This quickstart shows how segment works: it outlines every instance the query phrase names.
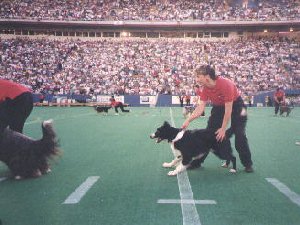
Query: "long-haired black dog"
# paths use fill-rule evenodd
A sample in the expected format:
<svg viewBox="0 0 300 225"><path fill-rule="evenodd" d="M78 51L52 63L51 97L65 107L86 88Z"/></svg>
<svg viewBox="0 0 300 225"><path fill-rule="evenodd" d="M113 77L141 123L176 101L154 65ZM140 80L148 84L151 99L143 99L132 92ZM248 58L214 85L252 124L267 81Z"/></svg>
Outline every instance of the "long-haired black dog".
<svg viewBox="0 0 300 225"><path fill-rule="evenodd" d="M171 127L168 122L164 122L164 123L161 127L157 128L156 132L150 135L150 138L156 139L157 144L163 140L167 140L171 145L171 147L175 154L175 159L168 163L163 163L163 167L170 168L176 166L176 169L168 173L169 176L174 176L192 166L192 161L200 159L211 150L213 150L213 153L223 160L226 160L226 163L222 166L227 168L231 161L233 166L230 170L231 174L236 172L236 159L232 152L230 141L227 137L223 142L221 146L217 141L215 135L215 131L211 129L206 129L184 130L177 128Z"/></svg>
<svg viewBox="0 0 300 225"><path fill-rule="evenodd" d="M41 139L35 140L23 134L14 131L8 128L5 128L0 131L0 160L4 162L8 167L12 173L13 177L17 179L38 177L44 174L50 172L49 160L54 156L59 154L58 141L52 124L52 120L42 122L42 129L43 135Z"/></svg>
<svg viewBox="0 0 300 225"><path fill-rule="evenodd" d="M100 106L102 105L96 105L98 106L94 106L94 108L98 113L102 113L103 112L108 113L108 110L112 108L110 105L104 105Z"/></svg>

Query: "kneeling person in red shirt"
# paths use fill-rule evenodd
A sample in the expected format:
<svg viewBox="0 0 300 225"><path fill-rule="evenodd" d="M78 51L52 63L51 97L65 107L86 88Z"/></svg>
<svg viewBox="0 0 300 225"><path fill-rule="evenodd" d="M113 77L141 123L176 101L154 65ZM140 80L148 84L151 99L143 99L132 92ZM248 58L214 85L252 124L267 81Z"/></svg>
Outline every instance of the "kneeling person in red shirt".
<svg viewBox="0 0 300 225"><path fill-rule="evenodd" d="M24 124L26 120L30 114L33 108L33 97L31 91L26 87L20 84L15 83L11 81L0 79L0 130L8 126L13 130L22 133L23 131Z"/></svg>

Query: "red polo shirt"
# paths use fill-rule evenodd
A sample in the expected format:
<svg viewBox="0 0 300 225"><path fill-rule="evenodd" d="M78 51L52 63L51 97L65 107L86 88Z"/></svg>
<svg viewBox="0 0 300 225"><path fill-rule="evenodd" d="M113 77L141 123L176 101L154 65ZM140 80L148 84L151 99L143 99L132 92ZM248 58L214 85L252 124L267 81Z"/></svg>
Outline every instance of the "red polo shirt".
<svg viewBox="0 0 300 225"><path fill-rule="evenodd" d="M277 98L278 100L282 100L285 95L284 91L280 90L276 91L274 94L274 98Z"/></svg>
<svg viewBox="0 0 300 225"><path fill-rule="evenodd" d="M15 99L15 98L23 93L28 92L32 92L28 88L20 84L15 83L8 80L6 80L0 79L0 102L6 101L4 100L7 98L11 99Z"/></svg>
<svg viewBox="0 0 300 225"><path fill-rule="evenodd" d="M230 80L226 78L221 77L217 77L215 87L211 88L205 87L204 86L200 97L202 101L206 101L210 100L211 101L213 105L223 105L227 102L235 101L239 96L240 95L238 90L235 84Z"/></svg>

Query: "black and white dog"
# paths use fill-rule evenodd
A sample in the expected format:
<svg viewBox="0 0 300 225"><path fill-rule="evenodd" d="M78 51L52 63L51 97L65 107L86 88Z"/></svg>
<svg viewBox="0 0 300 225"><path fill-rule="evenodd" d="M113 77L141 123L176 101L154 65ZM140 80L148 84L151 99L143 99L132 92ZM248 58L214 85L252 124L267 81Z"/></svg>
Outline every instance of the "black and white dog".
<svg viewBox="0 0 300 225"><path fill-rule="evenodd" d="M42 122L42 128L43 136L40 140L35 140L23 134L14 131L8 128L5 128L0 131L0 160L4 162L8 167L12 173L13 177L16 179L38 177L42 175L51 171L48 161L54 156L59 154L58 142L55 131L53 129L52 120Z"/></svg>
<svg viewBox="0 0 300 225"><path fill-rule="evenodd" d="M102 113L103 112L108 113L108 110L112 108L110 105L101 105L103 106L99 105L98 106L94 106L94 108L98 113Z"/></svg>
<svg viewBox="0 0 300 225"><path fill-rule="evenodd" d="M229 139L224 140L221 145L217 141L215 135L215 131L210 129L206 129L184 130L177 128L171 127L168 122L164 122L164 123L161 127L157 128L156 132L150 135L150 139L156 139L157 144L163 140L167 140L170 144L176 158L169 163L163 163L163 167L170 168L176 166L175 170L169 172L168 175L173 176L184 171L191 166L193 161L201 159L205 155L212 149L215 155L227 162L221 166L228 167L231 161L233 166L230 170L231 174L236 172L236 159L232 152L231 144Z"/></svg>

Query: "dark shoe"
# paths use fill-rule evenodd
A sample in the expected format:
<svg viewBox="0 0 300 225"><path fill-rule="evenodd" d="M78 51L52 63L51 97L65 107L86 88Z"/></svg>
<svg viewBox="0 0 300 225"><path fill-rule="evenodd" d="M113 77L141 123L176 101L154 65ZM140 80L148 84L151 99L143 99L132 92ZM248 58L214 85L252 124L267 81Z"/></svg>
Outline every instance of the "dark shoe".
<svg viewBox="0 0 300 225"><path fill-rule="evenodd" d="M245 167L245 172L250 173L254 172L253 168L251 167L253 166L247 166L249 167Z"/></svg>

